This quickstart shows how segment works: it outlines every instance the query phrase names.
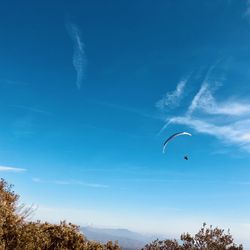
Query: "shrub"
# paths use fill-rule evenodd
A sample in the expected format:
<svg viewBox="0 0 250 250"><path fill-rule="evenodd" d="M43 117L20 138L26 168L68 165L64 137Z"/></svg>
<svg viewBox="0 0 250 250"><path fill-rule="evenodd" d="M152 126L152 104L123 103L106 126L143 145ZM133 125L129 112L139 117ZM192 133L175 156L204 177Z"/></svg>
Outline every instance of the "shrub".
<svg viewBox="0 0 250 250"><path fill-rule="evenodd" d="M88 241L80 231L78 226L71 223L67 223L63 221L58 224L42 223L39 221L33 222L29 222L25 220L30 213L30 209L26 209L24 205L20 206L18 204L19 196L12 191L12 186L8 184L5 180L1 179L0 182L0 250L66 250L70 249L75 250L121 250L117 243L109 242L103 244L92 241Z"/></svg>
<svg viewBox="0 0 250 250"><path fill-rule="evenodd" d="M180 238L181 244L178 243L177 240L156 240L149 244L144 247L143 250L244 250L242 245L237 246L234 242L233 238L229 231L226 234L224 230L217 228L219 227L213 228L212 226L208 227L204 223L202 227L199 231L194 237L187 233L182 234Z"/></svg>

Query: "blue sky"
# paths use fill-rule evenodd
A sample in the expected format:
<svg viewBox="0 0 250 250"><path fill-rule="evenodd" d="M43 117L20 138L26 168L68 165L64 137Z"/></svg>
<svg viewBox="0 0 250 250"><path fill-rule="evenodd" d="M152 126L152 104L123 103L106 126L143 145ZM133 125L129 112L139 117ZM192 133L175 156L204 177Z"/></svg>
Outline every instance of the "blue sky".
<svg viewBox="0 0 250 250"><path fill-rule="evenodd" d="M15 185L15 191L20 194L24 203L33 204L37 207L34 217L56 222L63 218L84 226L88 224L109 227L123 227L142 232L159 233L176 237L184 231L196 232L204 221L215 226L230 228L235 238L249 245L250 213L250 72L250 2L245 0L212 0L173 1L167 0L121 1L80 0L76 1L10 1L0 5L0 112L1 116L0 131L0 175ZM193 137L179 137L168 146L166 154L162 154L162 144L167 137L178 131L189 131ZM190 158L189 162L182 159L187 153Z"/></svg>

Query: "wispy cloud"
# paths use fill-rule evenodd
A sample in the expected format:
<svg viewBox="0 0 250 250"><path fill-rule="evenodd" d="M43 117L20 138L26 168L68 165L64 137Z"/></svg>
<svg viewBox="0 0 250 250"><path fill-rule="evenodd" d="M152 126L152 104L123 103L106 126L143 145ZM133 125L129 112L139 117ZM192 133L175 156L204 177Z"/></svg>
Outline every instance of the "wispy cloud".
<svg viewBox="0 0 250 250"><path fill-rule="evenodd" d="M224 125L220 125L213 123L211 123L202 119L198 119L186 116L175 117L171 118L170 122L172 123L185 125L190 127L200 133L211 135L221 140L225 143L231 144L235 144L244 149L250 152L250 119L246 119L238 122L235 122Z"/></svg>
<svg viewBox="0 0 250 250"><path fill-rule="evenodd" d="M80 89L83 81L86 76L87 57L86 56L85 49L85 45L83 41L82 41L80 29L79 30L78 26L70 22L69 22L66 24L68 32L73 42L74 51L73 56L73 65L75 69L77 74L76 79L76 84L78 89Z"/></svg>
<svg viewBox="0 0 250 250"><path fill-rule="evenodd" d="M217 88L221 86L222 84L221 79L215 77L213 73L213 72L218 64L219 64L220 60L217 61L217 62L210 67L209 68L206 73L202 82L201 86L199 90L194 97L189 107L188 106L187 114L190 115L198 108L196 107L200 107L202 103L210 102L212 98L211 93L217 90ZM211 82L212 84L213 87L211 87Z"/></svg>
<svg viewBox="0 0 250 250"><path fill-rule="evenodd" d="M163 98L158 101L157 100L156 107L162 110L166 108L170 108L177 107L179 104L183 96L185 87L187 82L189 79L189 77L186 78L182 80L177 84L176 89L172 92L167 92L163 97Z"/></svg>
<svg viewBox="0 0 250 250"><path fill-rule="evenodd" d="M208 85L209 84L205 83L203 84L202 85L200 89L193 99L190 106L189 107L187 112L189 116L190 115L191 115L198 106L201 101L201 100L205 100L201 98L205 96L207 91Z"/></svg>
<svg viewBox="0 0 250 250"><path fill-rule="evenodd" d="M23 168L19 168L7 166L0 166L0 172L23 172L27 170Z"/></svg>
<svg viewBox="0 0 250 250"><path fill-rule="evenodd" d="M246 0L246 9L244 15L244 17L249 17L250 15L250 0Z"/></svg>
<svg viewBox="0 0 250 250"><path fill-rule="evenodd" d="M50 184L61 185L77 185L92 188L109 188L109 186L104 184L96 183L90 183L81 181L73 180L54 180L48 181L42 180L39 178L35 178L37 177L33 178L32 177L32 181L38 183Z"/></svg>
<svg viewBox="0 0 250 250"><path fill-rule="evenodd" d="M26 82L17 81L8 79L0 79L0 83L3 84L16 86L20 85L18 86L25 86L30 84Z"/></svg>
<svg viewBox="0 0 250 250"><path fill-rule="evenodd" d="M193 99L190 106L189 106L187 114L190 115L196 110L199 110L204 112L205 113L213 115L220 115L237 116L246 115L250 114L250 104L246 102L242 102L231 100L229 100L221 102L217 102L213 95L212 91L208 83L204 83L201 87L200 89Z"/></svg>
<svg viewBox="0 0 250 250"><path fill-rule="evenodd" d="M213 71L216 65L214 65L209 69L202 82L200 88L194 96L184 115L174 116L167 118L166 123L162 129L164 129L170 124L179 124L187 126L199 133L207 134L215 137L224 143L238 146L238 147L250 152L250 102L240 100L230 97L221 101L217 101L214 94L222 84L222 80L218 81L214 75Z"/></svg>

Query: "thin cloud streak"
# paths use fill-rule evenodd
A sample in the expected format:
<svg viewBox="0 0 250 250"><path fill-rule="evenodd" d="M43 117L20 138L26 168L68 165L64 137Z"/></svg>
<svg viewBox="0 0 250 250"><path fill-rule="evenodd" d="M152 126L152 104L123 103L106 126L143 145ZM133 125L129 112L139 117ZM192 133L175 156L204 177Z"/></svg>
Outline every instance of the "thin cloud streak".
<svg viewBox="0 0 250 250"><path fill-rule="evenodd" d="M189 107L187 113L190 116L192 114L199 104L200 101L202 96L204 96L204 92L205 94L208 88L208 84L206 83L202 84L202 85L200 89L193 99L190 106Z"/></svg>
<svg viewBox="0 0 250 250"><path fill-rule="evenodd" d="M16 172L17 173L26 171L26 169L22 168L11 167L7 166L0 166L0 172Z"/></svg>
<svg viewBox="0 0 250 250"><path fill-rule="evenodd" d="M172 92L167 92L163 98L156 103L156 107L162 110L165 108L170 108L177 107L179 104L181 99L182 99L184 92L185 87L187 82L188 82L189 78L188 76L187 78L182 80L177 84L176 89Z"/></svg>
<svg viewBox="0 0 250 250"><path fill-rule="evenodd" d="M240 101L233 99L224 100L219 102L216 100L213 94L222 84L222 80L218 82L218 78L214 77L214 70L216 65L215 63L208 71L205 76L200 88L193 98L185 114L178 116L174 116L166 119L166 123L161 130L161 132L170 124L178 124L187 126L199 133L211 135L215 137L224 143L230 145L235 145L244 150L250 153L250 103L246 101Z"/></svg>
<svg viewBox="0 0 250 250"><path fill-rule="evenodd" d="M157 134L157 136L160 136L166 129L171 123L168 119L166 122L166 123L160 130Z"/></svg>
<svg viewBox="0 0 250 250"><path fill-rule="evenodd" d="M74 180L58 180L46 181L42 180L39 178L32 178L32 181L38 183L48 184L63 185L76 185L88 187L93 188L109 188L109 186L104 184L95 183L91 183L85 182Z"/></svg>
<svg viewBox="0 0 250 250"><path fill-rule="evenodd" d="M133 107L125 106L113 103L98 101L94 99L87 99L86 101L91 104L98 105L104 107L129 113L138 115L142 117L149 118L149 119L162 120L162 117L145 112L144 111Z"/></svg>
<svg viewBox="0 0 250 250"><path fill-rule="evenodd" d="M192 115L192 114L200 104L202 99L203 101L205 98L208 102L210 100L211 94L210 96L211 91L215 91L218 87L222 85L222 83L214 79L210 79L213 77L211 77L215 68L218 64L220 61L219 59L217 62L208 69L200 88L196 95L194 97L188 109L187 114L188 115ZM213 82L213 89L211 89L211 82Z"/></svg>
<svg viewBox="0 0 250 250"><path fill-rule="evenodd" d="M0 83L3 84L17 86L25 86L30 84L26 82L17 81L9 79L0 79Z"/></svg>
<svg viewBox="0 0 250 250"><path fill-rule="evenodd" d="M246 3L246 10L244 14L244 17L249 17L250 15L250 0L247 0Z"/></svg>
<svg viewBox="0 0 250 250"><path fill-rule="evenodd" d="M175 117L171 118L170 122L174 124L180 124L188 126L200 133L211 135L229 144L235 144L249 152L250 152L250 119L243 120L238 122L231 123L226 125L218 125L211 123L208 122L201 119L197 119L185 116L181 117Z"/></svg>
<svg viewBox="0 0 250 250"><path fill-rule="evenodd" d="M73 65L75 69L77 74L76 79L76 85L78 89L80 89L83 81L86 77L87 58L86 56L85 49L85 45L82 40L81 35L81 33L78 27L74 24L70 22L68 22L66 26L69 34L73 42L74 51L73 54Z"/></svg>
<svg viewBox="0 0 250 250"><path fill-rule="evenodd" d="M239 103L235 102L226 102L218 105L215 103L213 104L211 108L207 110L208 113L213 114L231 115L235 115L237 116L250 114L250 104Z"/></svg>
<svg viewBox="0 0 250 250"><path fill-rule="evenodd" d="M10 107L24 110L29 111L34 113L38 113L46 115L51 115L53 114L49 112L38 108L26 106L24 105L10 105Z"/></svg>
<svg viewBox="0 0 250 250"><path fill-rule="evenodd" d="M219 103L216 101L212 93L214 91L210 89L208 83L204 83L201 87L200 89L193 99L191 104L188 109L187 114L188 115L190 116L195 110L200 110L207 114L216 115L217 115L240 116L250 114L250 104L241 102L233 101L226 101Z"/></svg>

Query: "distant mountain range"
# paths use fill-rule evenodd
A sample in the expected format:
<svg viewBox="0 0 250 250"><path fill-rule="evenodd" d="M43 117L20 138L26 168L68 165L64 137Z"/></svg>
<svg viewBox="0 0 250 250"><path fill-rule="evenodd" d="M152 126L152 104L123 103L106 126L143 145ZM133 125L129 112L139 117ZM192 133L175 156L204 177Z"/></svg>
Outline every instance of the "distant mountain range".
<svg viewBox="0 0 250 250"><path fill-rule="evenodd" d="M143 248L145 245L153 240L155 240L157 236L150 236L144 235L124 229L115 229L99 228L91 227L87 226L89 227L81 227L80 229L87 239L92 240L99 241L97 242L105 243L110 240L114 242L114 241L118 241L119 245L120 246L125 250L135 250Z"/></svg>

